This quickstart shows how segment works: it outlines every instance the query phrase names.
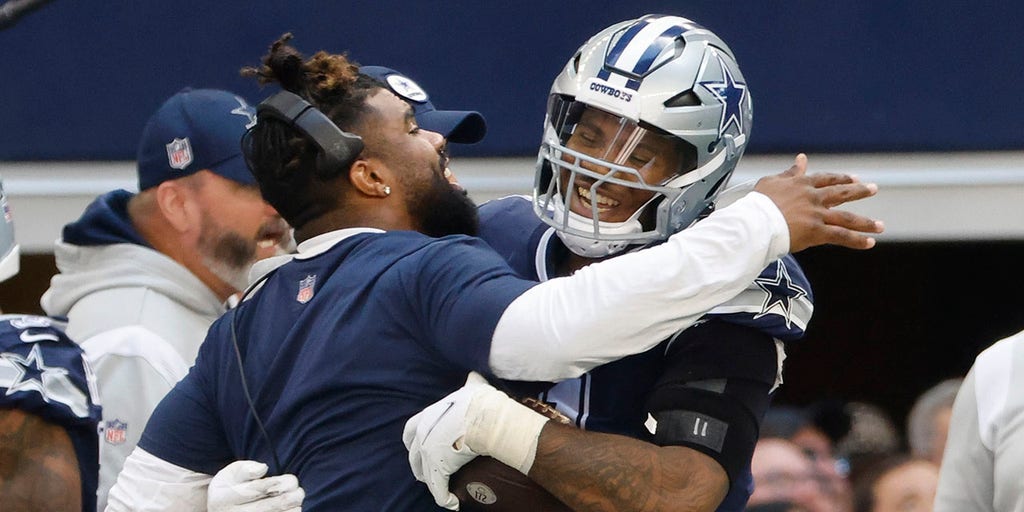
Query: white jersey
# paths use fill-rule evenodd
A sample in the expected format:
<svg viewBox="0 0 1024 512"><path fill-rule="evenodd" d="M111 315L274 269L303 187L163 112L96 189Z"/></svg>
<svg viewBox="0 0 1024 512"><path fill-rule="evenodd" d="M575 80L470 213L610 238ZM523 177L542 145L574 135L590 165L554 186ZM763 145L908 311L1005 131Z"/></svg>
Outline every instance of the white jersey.
<svg viewBox="0 0 1024 512"><path fill-rule="evenodd" d="M947 442L943 458L935 506L935 512L1024 512L1024 331L994 344L979 355L961 387L954 405Z"/></svg>

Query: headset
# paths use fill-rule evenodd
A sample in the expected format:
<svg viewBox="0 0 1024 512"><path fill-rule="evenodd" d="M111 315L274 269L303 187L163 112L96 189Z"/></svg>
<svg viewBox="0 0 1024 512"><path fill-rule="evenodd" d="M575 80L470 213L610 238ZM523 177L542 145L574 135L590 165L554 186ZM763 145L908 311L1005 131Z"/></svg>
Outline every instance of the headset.
<svg viewBox="0 0 1024 512"><path fill-rule="evenodd" d="M261 102L257 108L257 117L271 118L284 122L315 142L321 150L318 156L317 171L321 178L328 178L349 167L365 146L360 136L340 129L335 123L322 112L298 95L289 91L282 90ZM252 169L250 157L252 128L243 136L242 143L243 153Z"/></svg>

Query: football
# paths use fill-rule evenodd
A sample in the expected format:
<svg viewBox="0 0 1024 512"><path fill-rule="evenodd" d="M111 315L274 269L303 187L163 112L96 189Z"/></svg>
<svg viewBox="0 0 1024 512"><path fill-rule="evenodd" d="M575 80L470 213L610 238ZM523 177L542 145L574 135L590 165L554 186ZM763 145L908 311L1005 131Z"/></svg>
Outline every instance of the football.
<svg viewBox="0 0 1024 512"><path fill-rule="evenodd" d="M550 511L571 512L569 508L538 484L518 471L490 457L481 456L468 463L450 478L450 489L459 499L461 512L546 512Z"/></svg>
<svg viewBox="0 0 1024 512"><path fill-rule="evenodd" d="M461 512L519 512L523 511L536 512L568 512L572 510L534 481L517 470L490 457L483 456L475 458L450 477L450 489L459 499ZM570 424L570 420L550 406L531 398L520 400L539 413L561 423Z"/></svg>

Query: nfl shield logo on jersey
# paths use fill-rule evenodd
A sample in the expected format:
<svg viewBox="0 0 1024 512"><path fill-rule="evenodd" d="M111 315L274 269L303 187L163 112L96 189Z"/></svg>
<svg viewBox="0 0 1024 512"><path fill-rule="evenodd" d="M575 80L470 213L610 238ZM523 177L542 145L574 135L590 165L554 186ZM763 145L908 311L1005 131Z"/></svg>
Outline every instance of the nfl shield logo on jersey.
<svg viewBox="0 0 1024 512"><path fill-rule="evenodd" d="M117 419L115 419L104 423L104 438L107 443L115 445L119 445L126 442L127 424Z"/></svg>
<svg viewBox="0 0 1024 512"><path fill-rule="evenodd" d="M184 169L193 161L193 155L191 146L188 137L182 139L176 138L170 143L166 145L168 160L170 167L176 169Z"/></svg>
<svg viewBox="0 0 1024 512"><path fill-rule="evenodd" d="M308 302L313 298L316 279L316 275L306 275L308 276L299 282L299 289L296 298L297 302L304 304Z"/></svg>

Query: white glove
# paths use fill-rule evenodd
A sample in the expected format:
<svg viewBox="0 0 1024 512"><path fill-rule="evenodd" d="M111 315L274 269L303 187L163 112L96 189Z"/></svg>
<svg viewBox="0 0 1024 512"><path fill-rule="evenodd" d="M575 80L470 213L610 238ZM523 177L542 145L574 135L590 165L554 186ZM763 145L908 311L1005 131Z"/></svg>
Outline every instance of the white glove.
<svg viewBox="0 0 1024 512"><path fill-rule="evenodd" d="M466 426L464 420L473 395L478 391L488 389L496 391L477 372L471 372L464 386L441 400L429 406L408 420L403 431L403 441L409 452L409 463L416 480L426 483L438 506L453 510L459 510L459 502L456 496L449 491L449 477L478 455L467 447L463 441Z"/></svg>
<svg viewBox="0 0 1024 512"><path fill-rule="evenodd" d="M255 461L242 460L232 463L221 470L212 478L208 489L207 506L209 512L300 512L304 496L304 490L299 486L297 478L291 474L262 478L268 471L268 465Z"/></svg>
<svg viewBox="0 0 1024 512"><path fill-rule="evenodd" d="M441 400L429 406L408 421L403 432L403 441L409 452L410 466L417 480L426 483L437 504L451 510L458 510L459 500L449 490L449 477L478 455L488 455L526 474L532 465L540 432L548 419L528 408L489 385L481 375L471 371L464 386Z"/></svg>

